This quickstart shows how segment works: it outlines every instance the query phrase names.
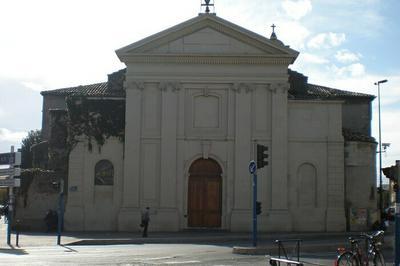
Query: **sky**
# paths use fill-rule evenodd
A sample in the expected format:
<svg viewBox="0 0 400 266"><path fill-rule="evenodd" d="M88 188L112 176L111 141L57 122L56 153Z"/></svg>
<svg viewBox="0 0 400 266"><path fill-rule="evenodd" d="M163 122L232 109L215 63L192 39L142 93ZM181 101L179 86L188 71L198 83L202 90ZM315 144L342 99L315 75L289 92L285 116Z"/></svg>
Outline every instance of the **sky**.
<svg viewBox="0 0 400 266"><path fill-rule="evenodd" d="M18 148L29 130L41 128L42 99L40 91L107 81L107 74L125 67L115 55L115 50L196 16L201 12L200 0L180 0L172 1L150 0L15 0L0 2L0 152L9 152L11 144ZM311 83L342 89L377 95L377 87L373 83L388 78L388 83L381 84L381 103L382 143L391 143L383 157L383 167L393 165L396 159L400 159L400 141L397 126L400 115L400 53L395 49L399 46L400 32L400 20L398 16L400 0L256 0L249 1L227 0L215 0L215 11L218 16L269 38L273 22L276 26L276 34L281 41L300 52L298 59L289 67L308 76ZM374 99L373 106L372 135L378 140L378 100Z"/></svg>

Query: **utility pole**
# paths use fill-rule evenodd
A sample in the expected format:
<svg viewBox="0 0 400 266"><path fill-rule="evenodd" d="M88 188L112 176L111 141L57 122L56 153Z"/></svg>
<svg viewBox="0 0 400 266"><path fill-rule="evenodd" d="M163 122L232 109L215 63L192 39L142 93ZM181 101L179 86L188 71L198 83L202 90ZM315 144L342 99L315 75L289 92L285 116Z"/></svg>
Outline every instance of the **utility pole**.
<svg viewBox="0 0 400 266"><path fill-rule="evenodd" d="M379 131L379 203L380 217L381 225L383 222L382 218L383 214L383 195L382 176L382 151L381 132L381 113L380 94L380 84L385 83L389 80L385 79L374 83L374 85L377 85L378 91L378 111Z"/></svg>
<svg viewBox="0 0 400 266"><path fill-rule="evenodd" d="M396 194L395 215L395 266L399 266L400 264L400 192L398 188L397 187ZM398 171L394 171L395 173L395 179L397 182L397 184L399 184L400 178L400 160L396 160L396 164L395 166L397 170Z"/></svg>
<svg viewBox="0 0 400 266"><path fill-rule="evenodd" d="M11 235L12 219L13 215L14 193L14 188L15 187L11 186L9 188L9 198L8 209L8 213L7 222L8 220L7 229L7 244L10 245L11 243ZM9 164L10 168L13 169L14 167L15 161ZM11 146L11 154L15 153L14 152L14 146ZM9 178L14 178L14 176L13 176Z"/></svg>

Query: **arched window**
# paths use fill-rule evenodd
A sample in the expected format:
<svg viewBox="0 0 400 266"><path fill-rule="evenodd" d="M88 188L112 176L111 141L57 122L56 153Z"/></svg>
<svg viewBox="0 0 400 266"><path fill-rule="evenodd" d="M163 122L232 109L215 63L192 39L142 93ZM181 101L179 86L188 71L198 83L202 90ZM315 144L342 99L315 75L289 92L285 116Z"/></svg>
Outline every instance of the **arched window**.
<svg viewBox="0 0 400 266"><path fill-rule="evenodd" d="M110 186L113 185L114 170L111 162L107 160L101 160L96 164L95 169L95 185L106 185Z"/></svg>

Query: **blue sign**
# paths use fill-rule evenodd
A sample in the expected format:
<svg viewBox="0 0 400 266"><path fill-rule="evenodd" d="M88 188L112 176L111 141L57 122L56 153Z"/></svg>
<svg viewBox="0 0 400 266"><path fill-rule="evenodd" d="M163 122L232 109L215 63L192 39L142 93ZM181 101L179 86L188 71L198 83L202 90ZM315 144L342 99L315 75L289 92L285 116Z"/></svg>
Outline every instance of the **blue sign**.
<svg viewBox="0 0 400 266"><path fill-rule="evenodd" d="M254 160L252 160L251 162L250 160L249 167L249 171L252 175L253 174L256 172L257 166Z"/></svg>

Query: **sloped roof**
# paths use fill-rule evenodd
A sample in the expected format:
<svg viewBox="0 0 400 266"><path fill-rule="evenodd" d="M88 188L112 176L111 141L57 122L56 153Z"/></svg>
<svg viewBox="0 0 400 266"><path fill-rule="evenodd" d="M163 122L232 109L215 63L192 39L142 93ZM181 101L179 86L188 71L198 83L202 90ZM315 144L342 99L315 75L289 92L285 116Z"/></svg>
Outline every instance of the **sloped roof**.
<svg viewBox="0 0 400 266"><path fill-rule="evenodd" d="M367 94L349 91L341 90L313 84L307 84L307 94L311 96L314 96L318 98L322 98L353 97L360 97L371 98L375 98L375 96Z"/></svg>
<svg viewBox="0 0 400 266"><path fill-rule="evenodd" d="M293 99L303 100L310 99L323 99L327 100L332 99L332 100L339 99L362 99L372 101L376 96L372 95L350 91L342 90L337 89L319 85L313 84L308 83L308 77L304 75L290 69L288 70L290 87L288 94L289 97Z"/></svg>
<svg viewBox="0 0 400 266"><path fill-rule="evenodd" d="M125 80L126 68L119 70L108 75L108 81L104 82L86 85L80 85L80 86L64 88L53 90L42 91L41 95L45 96L47 95L58 96L62 96L79 95L93 97L125 97L125 92L123 88L123 84Z"/></svg>
<svg viewBox="0 0 400 266"><path fill-rule="evenodd" d="M373 100L376 96L367 94L342 90L314 84L309 84L307 81L307 77L295 71L289 70L289 77L290 89L288 94L288 98L301 100L314 99L328 100L331 99L360 99ZM109 82L104 82L81 86L71 87L53 90L44 91L40 92L43 96L47 95L62 96L79 95L93 97L125 97L125 92L123 88L123 81L126 73L126 69L122 69L109 75Z"/></svg>
<svg viewBox="0 0 400 266"><path fill-rule="evenodd" d="M108 82L104 82L102 83L97 83L88 85L73 87L64 88L53 90L43 91L42 90L41 95L48 95L63 96L67 96L73 94L81 94L87 96L107 96L110 92L106 89L108 88L107 83Z"/></svg>

